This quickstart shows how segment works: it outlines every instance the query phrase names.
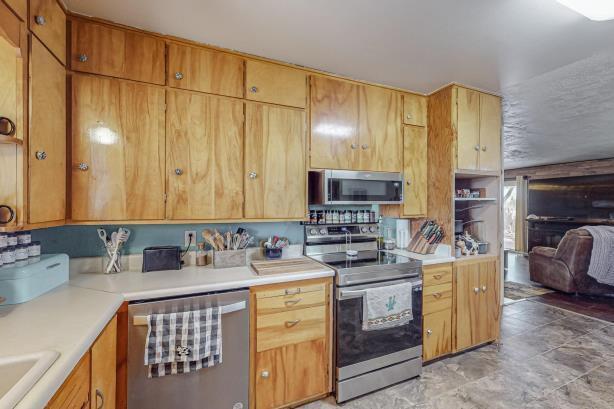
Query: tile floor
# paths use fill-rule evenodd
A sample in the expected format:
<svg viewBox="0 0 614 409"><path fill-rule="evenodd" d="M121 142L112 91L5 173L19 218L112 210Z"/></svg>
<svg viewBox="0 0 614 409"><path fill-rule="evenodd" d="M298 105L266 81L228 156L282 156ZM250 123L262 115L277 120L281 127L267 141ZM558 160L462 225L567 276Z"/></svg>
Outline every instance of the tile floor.
<svg viewBox="0 0 614 409"><path fill-rule="evenodd" d="M439 361L424 367L423 376L339 405L345 409L400 409L411 408L434 409L514 409L519 408L542 409L589 409L614 409L614 324L594 319L532 301L524 300L504 307L501 331L501 342L499 346L493 344L462 354ZM329 409L338 407L330 397L324 400L305 405L300 409Z"/></svg>

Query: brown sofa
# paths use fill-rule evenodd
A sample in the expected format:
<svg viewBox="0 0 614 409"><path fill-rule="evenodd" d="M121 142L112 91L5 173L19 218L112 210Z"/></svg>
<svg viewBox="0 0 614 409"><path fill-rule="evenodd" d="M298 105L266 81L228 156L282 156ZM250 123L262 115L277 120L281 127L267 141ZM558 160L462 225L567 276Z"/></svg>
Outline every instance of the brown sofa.
<svg viewBox="0 0 614 409"><path fill-rule="evenodd" d="M542 247L534 247L529 254L530 279L547 287L569 293L577 293L595 295L614 294L614 287L598 283L595 279L587 275L591 255L593 240L589 232L583 229L574 229L568 231L559 244L558 248Z"/></svg>

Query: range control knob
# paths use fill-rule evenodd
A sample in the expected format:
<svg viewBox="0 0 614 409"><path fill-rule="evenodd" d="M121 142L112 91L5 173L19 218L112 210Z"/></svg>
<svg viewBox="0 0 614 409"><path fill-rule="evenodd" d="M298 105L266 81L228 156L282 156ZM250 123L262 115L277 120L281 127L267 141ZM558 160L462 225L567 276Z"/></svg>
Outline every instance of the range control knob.
<svg viewBox="0 0 614 409"><path fill-rule="evenodd" d="M377 229L376 226L370 226L369 228L369 232L373 233L376 232Z"/></svg>
<svg viewBox="0 0 614 409"><path fill-rule="evenodd" d="M312 228L309 230L309 234L312 235L316 235L318 232L318 230L314 228Z"/></svg>
<svg viewBox="0 0 614 409"><path fill-rule="evenodd" d="M362 233L367 233L369 230L370 229L366 226L361 226L361 228L360 229Z"/></svg>
<svg viewBox="0 0 614 409"><path fill-rule="evenodd" d="M321 228L319 232L322 236L323 235L327 234L327 230L325 228Z"/></svg>

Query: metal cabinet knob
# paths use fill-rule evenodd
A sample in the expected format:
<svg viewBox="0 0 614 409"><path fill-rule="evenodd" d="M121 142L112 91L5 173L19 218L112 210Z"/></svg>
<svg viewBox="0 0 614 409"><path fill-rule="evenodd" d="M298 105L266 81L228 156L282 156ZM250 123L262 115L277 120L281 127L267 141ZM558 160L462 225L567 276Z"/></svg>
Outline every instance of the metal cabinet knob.
<svg viewBox="0 0 614 409"><path fill-rule="evenodd" d="M411 185L411 181L409 180L407 180L406 183L408 186Z"/></svg>
<svg viewBox="0 0 614 409"><path fill-rule="evenodd" d="M78 167L79 170L83 171L87 171L89 168L88 164L82 162L80 163L79 163L77 167Z"/></svg>
<svg viewBox="0 0 614 409"><path fill-rule="evenodd" d="M261 377L265 379L270 377L270 375L269 371L265 371L267 370L261 372Z"/></svg>
<svg viewBox="0 0 614 409"><path fill-rule="evenodd" d="M179 176L183 174L183 170L180 168L176 168L175 170L175 174Z"/></svg>
<svg viewBox="0 0 614 409"><path fill-rule="evenodd" d="M39 160L45 160L47 157L47 155L45 151L36 151L35 154L36 159Z"/></svg>
<svg viewBox="0 0 614 409"><path fill-rule="evenodd" d="M426 334L428 335L426 336L431 336L433 332L432 329L427 329Z"/></svg>
<svg viewBox="0 0 614 409"><path fill-rule="evenodd" d="M253 86L250 89L250 91L253 93L257 93L259 89L257 88L259 87Z"/></svg>
<svg viewBox="0 0 614 409"><path fill-rule="evenodd" d="M251 171L250 173L249 171L248 177L251 179L255 179L257 177L257 173L253 171Z"/></svg>
<svg viewBox="0 0 614 409"><path fill-rule="evenodd" d="M486 152L487 148L486 146L482 146L482 151L485 152Z"/></svg>
<svg viewBox="0 0 614 409"><path fill-rule="evenodd" d="M176 72L174 76L175 76L175 79L179 80L183 79L184 76L182 72Z"/></svg>
<svg viewBox="0 0 614 409"><path fill-rule="evenodd" d="M486 286L482 286L482 292L486 292L487 291L487 287Z"/></svg>
<svg viewBox="0 0 614 409"><path fill-rule="evenodd" d="M480 149L480 145L475 145L474 149L476 150L474 151L479 151Z"/></svg>
<svg viewBox="0 0 614 409"><path fill-rule="evenodd" d="M357 149L358 147L359 146L355 143L352 143L351 146L352 149Z"/></svg>
<svg viewBox="0 0 614 409"><path fill-rule="evenodd" d="M104 394L98 389L96 389L96 408L98 409L100 409L104 408ZM100 397L100 404L98 404L99 400Z"/></svg>
<svg viewBox="0 0 614 409"><path fill-rule="evenodd" d="M474 293L477 294L479 293L480 289L477 287L474 288Z"/></svg>
<svg viewBox="0 0 614 409"><path fill-rule="evenodd" d="M36 15L34 19L35 23L38 25L45 25L46 21L45 17L41 15Z"/></svg>
<svg viewBox="0 0 614 409"><path fill-rule="evenodd" d="M407 114L406 117L408 119L412 119L412 115L411 114Z"/></svg>
<svg viewBox="0 0 614 409"><path fill-rule="evenodd" d="M83 63L88 61L88 56L85 54L80 54L78 57L79 61Z"/></svg>
<svg viewBox="0 0 614 409"><path fill-rule="evenodd" d="M364 150L368 149L369 146L367 144L363 144L362 147L363 151Z"/></svg>

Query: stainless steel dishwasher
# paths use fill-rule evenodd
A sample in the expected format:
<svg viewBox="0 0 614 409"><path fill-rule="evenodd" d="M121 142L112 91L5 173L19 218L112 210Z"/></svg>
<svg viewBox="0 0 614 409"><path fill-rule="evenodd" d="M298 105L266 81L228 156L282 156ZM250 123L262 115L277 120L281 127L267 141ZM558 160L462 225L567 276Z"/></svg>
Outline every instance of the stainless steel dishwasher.
<svg viewBox="0 0 614 409"><path fill-rule="evenodd" d="M129 319L128 338L128 409L150 408L215 409L248 409L249 371L249 290L240 290L207 294L178 298L170 298L131 303L128 308ZM222 362L212 367L186 374L169 375L158 378L148 378L144 360L145 342L148 328L146 318L148 314L179 312L207 308L214 306L222 306Z"/></svg>

